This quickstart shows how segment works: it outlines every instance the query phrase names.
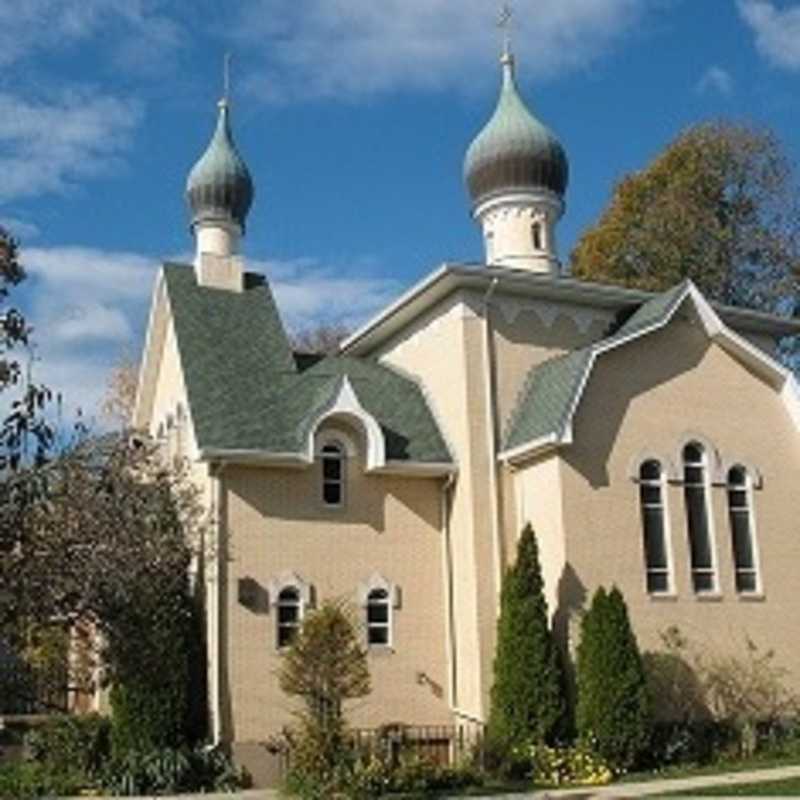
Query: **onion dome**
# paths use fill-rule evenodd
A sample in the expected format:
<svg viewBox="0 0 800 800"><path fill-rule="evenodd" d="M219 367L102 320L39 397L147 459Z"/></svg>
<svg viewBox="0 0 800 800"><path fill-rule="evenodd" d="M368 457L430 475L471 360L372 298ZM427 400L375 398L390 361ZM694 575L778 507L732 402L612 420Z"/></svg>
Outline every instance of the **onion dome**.
<svg viewBox="0 0 800 800"><path fill-rule="evenodd" d="M191 170L187 182L186 194L192 217L191 226L204 222L234 222L244 230L246 217L253 201L254 189L252 178L234 143L229 122L229 106L226 99L219 101L219 114L216 128L208 148Z"/></svg>
<svg viewBox="0 0 800 800"><path fill-rule="evenodd" d="M470 145L464 161L464 178L475 206L492 196L511 191L549 189L563 199L568 183L569 166L564 149L554 134L531 113L520 96L515 80L513 55L506 51L501 60L503 67L503 82L498 104L491 119Z"/></svg>

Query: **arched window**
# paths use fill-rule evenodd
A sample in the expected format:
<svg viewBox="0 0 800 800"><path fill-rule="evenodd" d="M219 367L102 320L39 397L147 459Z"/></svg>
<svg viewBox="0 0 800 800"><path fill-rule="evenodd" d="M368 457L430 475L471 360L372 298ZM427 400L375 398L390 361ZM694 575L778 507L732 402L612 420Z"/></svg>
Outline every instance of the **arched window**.
<svg viewBox="0 0 800 800"><path fill-rule="evenodd" d="M303 605L300 590L295 587L286 587L279 592L277 602L277 648L284 648L291 644L298 631L302 617Z"/></svg>
<svg viewBox="0 0 800 800"><path fill-rule="evenodd" d="M344 501L345 459L344 449L340 443L332 442L322 446L322 494L323 502L329 506L341 506Z"/></svg>
<svg viewBox="0 0 800 800"><path fill-rule="evenodd" d="M715 591L717 586L714 555L709 520L708 499L707 455L703 446L695 441L686 445L683 451L684 481L684 490L691 561L692 584L695 592L704 592Z"/></svg>
<svg viewBox="0 0 800 800"><path fill-rule="evenodd" d="M367 628L367 643L371 646L387 646L391 644L391 604L389 592L383 588L371 589L367 596L366 608Z"/></svg>
<svg viewBox="0 0 800 800"><path fill-rule="evenodd" d="M538 221L533 223L531 231L532 237L532 241L534 250L539 251L543 249L543 238L542 223Z"/></svg>
<svg viewBox="0 0 800 800"><path fill-rule="evenodd" d="M669 556L668 552L663 489L662 465L656 459L643 462L639 471L639 490L643 528L647 591L651 593L666 593L671 589Z"/></svg>
<svg viewBox="0 0 800 800"><path fill-rule="evenodd" d="M741 466L735 466L728 471L727 489L735 572L735 582L737 593L758 592L759 585L753 526L751 499L751 481L746 469Z"/></svg>

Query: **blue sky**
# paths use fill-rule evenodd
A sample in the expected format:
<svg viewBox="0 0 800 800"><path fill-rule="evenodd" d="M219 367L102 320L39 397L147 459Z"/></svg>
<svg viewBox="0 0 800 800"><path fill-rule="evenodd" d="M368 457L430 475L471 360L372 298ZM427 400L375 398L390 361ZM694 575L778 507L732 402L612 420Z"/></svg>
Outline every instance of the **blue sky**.
<svg viewBox="0 0 800 800"><path fill-rule="evenodd" d="M460 177L464 150L493 110L499 79L495 0L28 0L0 2L0 218L21 238L30 278L14 295L38 329L36 375L64 393L69 409L81 405L91 419L109 367L125 348L138 355L156 266L165 257L187 257L192 248L183 196L185 176L209 139L220 89L223 53L233 52L234 133L256 183L256 201L250 216L244 254L255 268L268 272L288 325L299 328L321 319L357 324L444 260L479 261L482 251ZM796 121L800 116L800 2L794 0L516 0L514 41L520 86L535 112L559 134L570 156L572 175L560 237L562 258L606 205L614 182L626 173L642 167L684 127L700 120L724 117L765 123L777 132L793 159L800 155Z"/></svg>

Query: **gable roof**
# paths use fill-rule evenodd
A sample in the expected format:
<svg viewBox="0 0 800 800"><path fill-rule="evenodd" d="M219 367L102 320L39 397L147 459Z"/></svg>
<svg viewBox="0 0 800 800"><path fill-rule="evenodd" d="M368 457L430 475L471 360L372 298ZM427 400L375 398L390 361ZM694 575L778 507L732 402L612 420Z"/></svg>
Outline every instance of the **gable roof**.
<svg viewBox="0 0 800 800"><path fill-rule="evenodd" d="M589 346L546 361L533 367L528 374L519 395L516 407L510 416L504 437L501 458L509 462L523 459L550 447L572 443L572 422L595 362L600 355L662 328L668 324L679 307L688 300L694 304L709 337L768 379L780 391L796 426L800 429L800 403L797 382L793 375L765 353L725 326L690 279L642 304L616 333Z"/></svg>
<svg viewBox="0 0 800 800"><path fill-rule="evenodd" d="M301 372L292 353L269 287L263 276L246 274L244 291L239 293L198 286L192 267L168 263L162 269L186 386L189 405L201 458L244 458L309 463L314 454L309 444L320 421L336 410L345 383L354 396L347 413L376 423L382 435L378 468L390 463L452 464L451 456L419 386L414 381L371 360L328 356Z"/></svg>

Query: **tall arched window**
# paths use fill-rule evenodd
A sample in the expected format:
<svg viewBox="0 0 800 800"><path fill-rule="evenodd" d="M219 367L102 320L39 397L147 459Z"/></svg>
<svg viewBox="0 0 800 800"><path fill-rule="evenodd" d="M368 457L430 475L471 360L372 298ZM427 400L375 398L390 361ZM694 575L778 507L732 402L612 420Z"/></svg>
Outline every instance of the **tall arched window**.
<svg viewBox="0 0 800 800"><path fill-rule="evenodd" d="M684 481L684 490L691 561L692 584L695 592L709 592L717 589L714 555L709 520L708 499L707 455L703 446L695 441L686 445L683 451Z"/></svg>
<svg viewBox="0 0 800 800"><path fill-rule="evenodd" d="M735 466L728 471L727 489L735 572L735 582L737 593L755 592L759 591L759 582L754 537L751 498L751 481L746 469L741 466Z"/></svg>
<svg viewBox="0 0 800 800"><path fill-rule="evenodd" d="M647 591L651 593L663 593L671 591L670 569L665 518L662 466L656 459L643 462L639 471L639 489L643 528Z"/></svg>
<svg viewBox="0 0 800 800"><path fill-rule="evenodd" d="M389 593L385 588L377 588L371 590L367 596L366 610L367 624L367 645L386 646L391 645L391 603Z"/></svg>
<svg viewBox="0 0 800 800"><path fill-rule="evenodd" d="M277 602L277 648L284 648L291 644L299 628L302 616L302 600L300 590L294 586L284 588L279 592Z"/></svg>
<svg viewBox="0 0 800 800"><path fill-rule="evenodd" d="M322 494L323 502L329 506L341 506L344 501L345 459L344 447L338 442L331 442L324 445L321 452L322 458Z"/></svg>

